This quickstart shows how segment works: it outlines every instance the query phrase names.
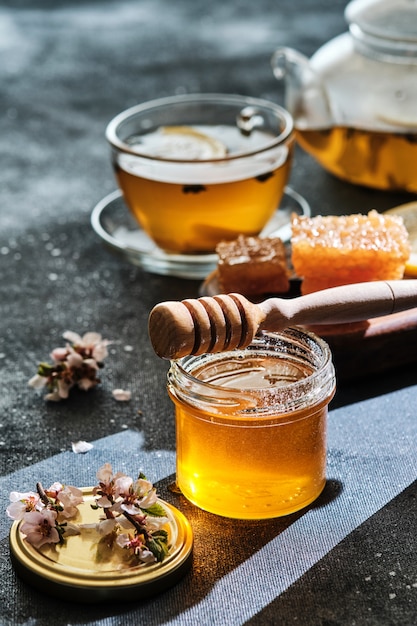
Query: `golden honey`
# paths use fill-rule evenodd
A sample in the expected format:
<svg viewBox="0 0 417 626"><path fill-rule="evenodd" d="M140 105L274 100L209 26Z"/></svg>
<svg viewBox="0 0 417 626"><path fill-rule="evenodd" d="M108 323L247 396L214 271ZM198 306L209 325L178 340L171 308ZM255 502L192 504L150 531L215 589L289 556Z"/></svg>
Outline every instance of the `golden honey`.
<svg viewBox="0 0 417 626"><path fill-rule="evenodd" d="M417 158L417 133L396 133L339 126L326 129L296 130L297 141L302 148L314 156L323 167L336 176L351 183L386 190L401 190L416 193L417 189L417 171L415 165Z"/></svg>
<svg viewBox="0 0 417 626"><path fill-rule="evenodd" d="M326 428L328 404L335 390L334 371L328 346L313 334L294 328L280 333L265 333L244 350L186 358L172 363L168 378L168 389L176 409L177 455L177 485L187 499L206 511L231 518L250 519L272 518L289 514L305 507L316 499L323 489L326 481Z"/></svg>

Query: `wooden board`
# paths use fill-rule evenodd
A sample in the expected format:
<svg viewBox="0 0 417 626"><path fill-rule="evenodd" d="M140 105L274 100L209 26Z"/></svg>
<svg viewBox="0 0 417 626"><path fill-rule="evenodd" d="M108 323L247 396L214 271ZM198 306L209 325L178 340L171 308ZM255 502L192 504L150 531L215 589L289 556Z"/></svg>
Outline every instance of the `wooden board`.
<svg viewBox="0 0 417 626"><path fill-rule="evenodd" d="M353 324L342 324L331 326L316 326L310 328L327 341L331 349L336 370L339 379L352 379L384 372L397 367L413 364L417 364L417 307L410 310Z"/></svg>

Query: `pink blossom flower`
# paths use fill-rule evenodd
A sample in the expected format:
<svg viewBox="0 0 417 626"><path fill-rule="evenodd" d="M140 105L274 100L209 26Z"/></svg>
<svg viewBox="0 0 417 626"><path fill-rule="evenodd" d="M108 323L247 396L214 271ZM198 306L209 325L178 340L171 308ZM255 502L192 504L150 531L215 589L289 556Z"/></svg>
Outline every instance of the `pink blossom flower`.
<svg viewBox="0 0 417 626"><path fill-rule="evenodd" d="M28 492L22 493L14 491L10 493L10 499L11 503L6 510L7 514L11 519L18 520L22 519L25 513L36 510L40 510L43 506L37 493L33 492Z"/></svg>
<svg viewBox="0 0 417 626"><path fill-rule="evenodd" d="M134 482L131 477L123 476L114 481L114 494L116 498L122 498L122 502L119 505L118 509L123 510L132 515L140 514L142 509L148 508L156 502L157 498L156 492L151 482L145 479L141 478Z"/></svg>
<svg viewBox="0 0 417 626"><path fill-rule="evenodd" d="M71 331L66 331L63 337L69 341L65 347L55 348L50 354L54 364L40 363L37 374L30 379L29 385L34 388L47 387L49 393L45 396L45 400L56 401L68 398L70 390L75 386L86 391L97 385L101 381L96 375L108 353L107 347L110 342L102 338L100 334L93 332L85 333L82 337L78 334Z"/></svg>
<svg viewBox="0 0 417 626"><path fill-rule="evenodd" d="M117 478L114 482L114 492L116 497L128 498L132 493L131 489L133 484L133 479L126 475Z"/></svg>
<svg viewBox="0 0 417 626"><path fill-rule="evenodd" d="M141 562L145 563L154 562L156 561L154 554L147 548L143 541L143 536L137 535L133 537L128 534L119 534L116 540L117 545L123 549L131 549Z"/></svg>
<svg viewBox="0 0 417 626"><path fill-rule="evenodd" d="M101 466L97 472L96 476L99 481L107 484L108 483L112 480L113 473L112 466L111 464L107 462L102 466Z"/></svg>
<svg viewBox="0 0 417 626"><path fill-rule="evenodd" d="M117 497L116 490L116 483L120 478L126 475L118 471L114 476L111 464L106 462L97 472L97 476L99 483L93 490L93 495L99 495L102 497L96 500L97 505L103 508L109 508L114 504Z"/></svg>
<svg viewBox="0 0 417 626"><path fill-rule="evenodd" d="M60 524L77 516L78 512L78 507L84 500L82 491L76 487L70 486L65 486L56 480L49 488L44 490L44 495L47 499L43 504L52 510L57 511L57 518Z"/></svg>
<svg viewBox="0 0 417 626"><path fill-rule="evenodd" d="M125 476L125 474L119 471L114 474L112 467L110 463L106 463L97 471L97 478L101 481L107 484L111 484L113 489L115 484L118 479Z"/></svg>
<svg viewBox="0 0 417 626"><path fill-rule="evenodd" d="M26 513L23 517L23 522L20 529L23 534L26 535L26 541L38 549L43 545L49 543L60 543L60 536L56 526L56 520L57 516L56 512L49 509L43 509L40 511L33 511Z"/></svg>
<svg viewBox="0 0 417 626"><path fill-rule="evenodd" d="M64 348L60 347L62 348L56 348L52 351L50 355L53 361L58 362L65 361L66 358L68 354L68 348Z"/></svg>
<svg viewBox="0 0 417 626"><path fill-rule="evenodd" d="M153 486L151 482L145 479L139 478L136 482L134 486L134 490L138 497L138 503L140 507L146 509L153 505L157 501L157 497L156 490Z"/></svg>
<svg viewBox="0 0 417 626"><path fill-rule="evenodd" d="M90 356L98 362L102 362L108 355L107 347L110 342L102 338L101 334L94 332L87 332L82 337L78 334L72 331L66 331L63 336L66 339L70 342L77 351L81 352L86 356Z"/></svg>
<svg viewBox="0 0 417 626"><path fill-rule="evenodd" d="M59 493L64 489L63 485L61 483L56 481L49 487L50 488L45 490L46 495L50 498L56 499L57 498Z"/></svg>
<svg viewBox="0 0 417 626"><path fill-rule="evenodd" d="M56 499L59 504L63 507L63 510L58 512L58 517L59 521L71 519L77 516L78 512L78 506L84 501L83 494L81 490L75 487L71 486L64 486L57 494Z"/></svg>
<svg viewBox="0 0 417 626"><path fill-rule="evenodd" d="M82 366L83 362L83 356L80 354L71 349L70 349L67 356L66 363L67 367L72 368L77 368Z"/></svg>
<svg viewBox="0 0 417 626"><path fill-rule="evenodd" d="M142 563L153 562L161 562L169 552L169 534L164 526L169 523L164 507L157 502L156 490L142 473L136 481L122 472L113 473L111 463L106 463L96 472L99 483L93 490L96 503L91 505L93 509L102 509L101 515L96 523L82 524L86 528L95 528L101 537L99 544L104 542L110 550L114 545L131 550L132 554L128 558L130 562L133 555ZM20 532L24 535L27 542L38 548L46 544L64 543L67 538L80 533L80 526L70 521L78 515L78 506L84 502L83 491L55 480L47 490L38 481L37 492L11 492L7 515L14 520L20 520Z"/></svg>

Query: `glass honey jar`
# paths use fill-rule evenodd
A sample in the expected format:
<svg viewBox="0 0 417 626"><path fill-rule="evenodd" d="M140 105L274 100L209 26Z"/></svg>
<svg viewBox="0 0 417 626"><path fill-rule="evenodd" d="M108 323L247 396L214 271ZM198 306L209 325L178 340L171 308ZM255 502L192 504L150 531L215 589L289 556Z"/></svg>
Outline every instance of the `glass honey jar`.
<svg viewBox="0 0 417 626"><path fill-rule="evenodd" d="M326 480L326 429L328 405L335 392L335 374L329 347L321 338L297 326L278 333L263 332L245 349L219 353L185 357L172 362L168 375L168 392L175 406L177 451L177 485L185 497L202 509L225 517L244 519L262 519L287 515L305 507L316 499L324 488Z"/></svg>

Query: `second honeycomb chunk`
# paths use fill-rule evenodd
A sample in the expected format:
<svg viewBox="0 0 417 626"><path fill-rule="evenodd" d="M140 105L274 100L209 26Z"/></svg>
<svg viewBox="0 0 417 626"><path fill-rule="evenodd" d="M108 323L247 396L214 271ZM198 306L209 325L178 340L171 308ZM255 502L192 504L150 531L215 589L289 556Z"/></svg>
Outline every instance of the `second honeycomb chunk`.
<svg viewBox="0 0 417 626"><path fill-rule="evenodd" d="M297 275L302 279L302 293L308 293L322 289L339 285L378 280L394 280L403 278L405 264L410 254L410 246L407 232L402 219L396 216L383 215L372 209L367 215L355 214L343 216L324 216L308 217L292 215L292 264Z"/></svg>

